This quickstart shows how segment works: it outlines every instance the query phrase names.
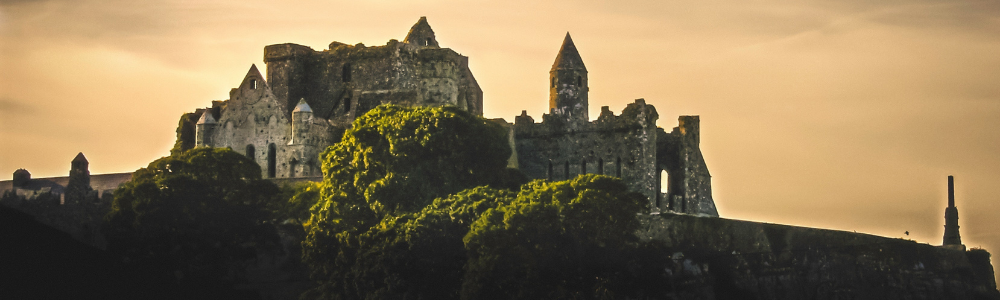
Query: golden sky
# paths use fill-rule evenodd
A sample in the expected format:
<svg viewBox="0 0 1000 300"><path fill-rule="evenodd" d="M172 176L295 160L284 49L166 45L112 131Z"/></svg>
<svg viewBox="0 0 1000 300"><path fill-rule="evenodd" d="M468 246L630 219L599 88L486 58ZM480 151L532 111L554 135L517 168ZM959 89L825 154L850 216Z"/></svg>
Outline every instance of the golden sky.
<svg viewBox="0 0 1000 300"><path fill-rule="evenodd" d="M637 97L657 106L660 127L674 127L678 115L701 115L702 149L713 178L714 197L722 217L862 232L941 244L947 175L955 175L962 237L967 246L1000 250L1000 1L714 1L710 0L522 1L234 1L6 0L0 3L0 177L7 181L16 168L26 168L36 177L67 176L71 159L80 151L88 157L92 174L132 171L169 152L179 115L222 99L240 82L252 63L261 68L264 45L291 42L322 50L332 41L382 46L390 39L402 39L419 16L427 16L440 44L469 57L472 70L484 92L485 116L512 119L524 109L537 120L548 107L547 74L566 32L570 32L590 72L590 116L597 116L603 104L618 112Z"/></svg>

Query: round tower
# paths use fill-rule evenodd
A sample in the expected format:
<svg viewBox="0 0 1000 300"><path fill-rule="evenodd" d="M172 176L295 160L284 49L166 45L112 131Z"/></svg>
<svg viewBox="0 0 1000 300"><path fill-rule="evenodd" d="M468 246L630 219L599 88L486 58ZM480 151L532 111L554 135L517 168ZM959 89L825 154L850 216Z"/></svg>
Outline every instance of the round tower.
<svg viewBox="0 0 1000 300"><path fill-rule="evenodd" d="M577 121L588 122L588 96L589 88L586 68L568 32L567 33L550 72L550 112L555 115L560 115L569 121Z"/></svg>
<svg viewBox="0 0 1000 300"><path fill-rule="evenodd" d="M206 109L203 113L201 117L196 124L196 134L195 138L196 142L196 147L212 146L211 136L217 124L209 109Z"/></svg>
<svg viewBox="0 0 1000 300"><path fill-rule="evenodd" d="M309 126L308 126L312 119L313 113L310 107L302 97L292 112L292 119L291 126L292 136L291 141L287 144L291 145L302 144L306 144L309 134Z"/></svg>

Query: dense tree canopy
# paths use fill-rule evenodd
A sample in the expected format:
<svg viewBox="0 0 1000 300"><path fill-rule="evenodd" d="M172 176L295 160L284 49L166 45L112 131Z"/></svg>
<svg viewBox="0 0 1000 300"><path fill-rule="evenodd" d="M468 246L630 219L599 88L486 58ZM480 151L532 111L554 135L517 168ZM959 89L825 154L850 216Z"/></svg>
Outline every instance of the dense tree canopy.
<svg viewBox="0 0 1000 300"><path fill-rule="evenodd" d="M321 198L313 208L303 254L320 286L304 295L302 299L572 299L648 295L648 289L636 288L639 283L658 280L662 270L634 234L639 226L636 214L646 211L647 200L640 194L629 192L618 178L588 174L565 182L527 181L518 171L505 169L510 152L503 127L455 108L412 108L381 106L358 118L339 144L332 146L324 153L324 180L320 187Z"/></svg>
<svg viewBox="0 0 1000 300"><path fill-rule="evenodd" d="M656 278L660 272L642 267L655 265L644 253L634 233L640 228L636 213L647 211L647 200L640 194L628 191L619 179L602 175L585 174L571 180L558 182L534 181L524 186L515 200L485 212L472 226L464 240L469 255L462 290L462 299L614 299L648 292L632 283Z"/></svg>
<svg viewBox="0 0 1000 300"><path fill-rule="evenodd" d="M177 278L205 282L223 277L228 263L245 258L253 253L251 247L276 241L273 231L263 224L270 216L270 212L276 205L278 189L275 185L262 179L259 166L244 156L226 148L196 148L159 159L136 171L131 180L116 190L111 210L106 217L106 230L110 250L135 264L153 266L173 272Z"/></svg>
<svg viewBox="0 0 1000 300"><path fill-rule="evenodd" d="M470 188L487 185L499 188L516 187L526 181L519 171L506 169L510 151L506 131L502 126L454 107L414 108L387 105L380 106L357 118L340 143L330 147L323 155L324 180L321 187L322 198L314 209L307 238L304 244L304 259L313 267L313 277L324 283L320 290L331 297L380 297L396 293L423 293L413 280L424 275L416 270L411 263L422 244L435 239L445 239L461 253L461 239L466 229L461 228L435 234L425 232L427 222L442 224L434 230L453 227L452 222L457 222L466 228L477 215L473 214L461 219L447 218L447 222L434 217L444 213L443 205L458 207L488 205L476 201L497 202L497 197L481 197L470 194L454 196L471 201L447 200L434 201ZM460 269L462 257L448 257L443 259L454 264L442 267L441 271L457 279L456 270ZM490 195L505 193L481 188L478 192ZM421 261L435 267L433 254ZM426 253L435 254L434 246L427 246Z"/></svg>

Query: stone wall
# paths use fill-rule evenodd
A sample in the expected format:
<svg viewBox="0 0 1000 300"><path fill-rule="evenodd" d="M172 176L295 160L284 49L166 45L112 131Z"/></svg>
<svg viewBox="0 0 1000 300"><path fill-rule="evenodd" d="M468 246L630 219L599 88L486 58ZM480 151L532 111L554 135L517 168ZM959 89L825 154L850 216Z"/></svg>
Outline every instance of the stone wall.
<svg viewBox="0 0 1000 300"><path fill-rule="evenodd" d="M450 49L433 46L422 46L391 40L386 45L369 47L362 44L352 45L333 42L327 50L317 51L305 46L293 44L279 44L265 47L264 60L268 68L268 80L279 102L283 103L288 112L300 99L305 99L318 117L329 119L336 124L348 125L355 117L380 104L389 103L412 106L454 105L482 116L482 92L468 67L468 58Z"/></svg>
<svg viewBox="0 0 1000 300"><path fill-rule="evenodd" d="M515 119L514 130L516 153L520 170L530 178L557 180L565 180L584 173L603 174L622 178L631 190L642 193L655 202L658 185L656 173L656 132L655 122L658 116L654 107L638 99L635 103L629 104L621 116L616 116L604 106L602 114L596 121L581 124L575 129L569 128L569 122L557 115L545 114L541 123L536 123L525 113Z"/></svg>
<svg viewBox="0 0 1000 300"><path fill-rule="evenodd" d="M1000 299L987 252L983 250L963 251L917 243L913 241L840 231L665 213L660 215L639 217L646 227L638 234L643 241L663 243L673 263L668 269L672 276L667 284L678 299Z"/></svg>

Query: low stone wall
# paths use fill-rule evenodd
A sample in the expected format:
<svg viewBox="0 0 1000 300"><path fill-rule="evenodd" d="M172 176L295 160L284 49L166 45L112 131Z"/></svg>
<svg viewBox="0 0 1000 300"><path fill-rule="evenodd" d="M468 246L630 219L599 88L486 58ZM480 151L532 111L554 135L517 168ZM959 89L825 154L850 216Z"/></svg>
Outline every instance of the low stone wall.
<svg viewBox="0 0 1000 300"><path fill-rule="evenodd" d="M662 214L651 216L639 216L645 227L639 234L641 240L664 243L673 262L669 285L679 299L1000 299L987 252L980 249L964 251L932 246L911 241L849 232L676 214Z"/></svg>

